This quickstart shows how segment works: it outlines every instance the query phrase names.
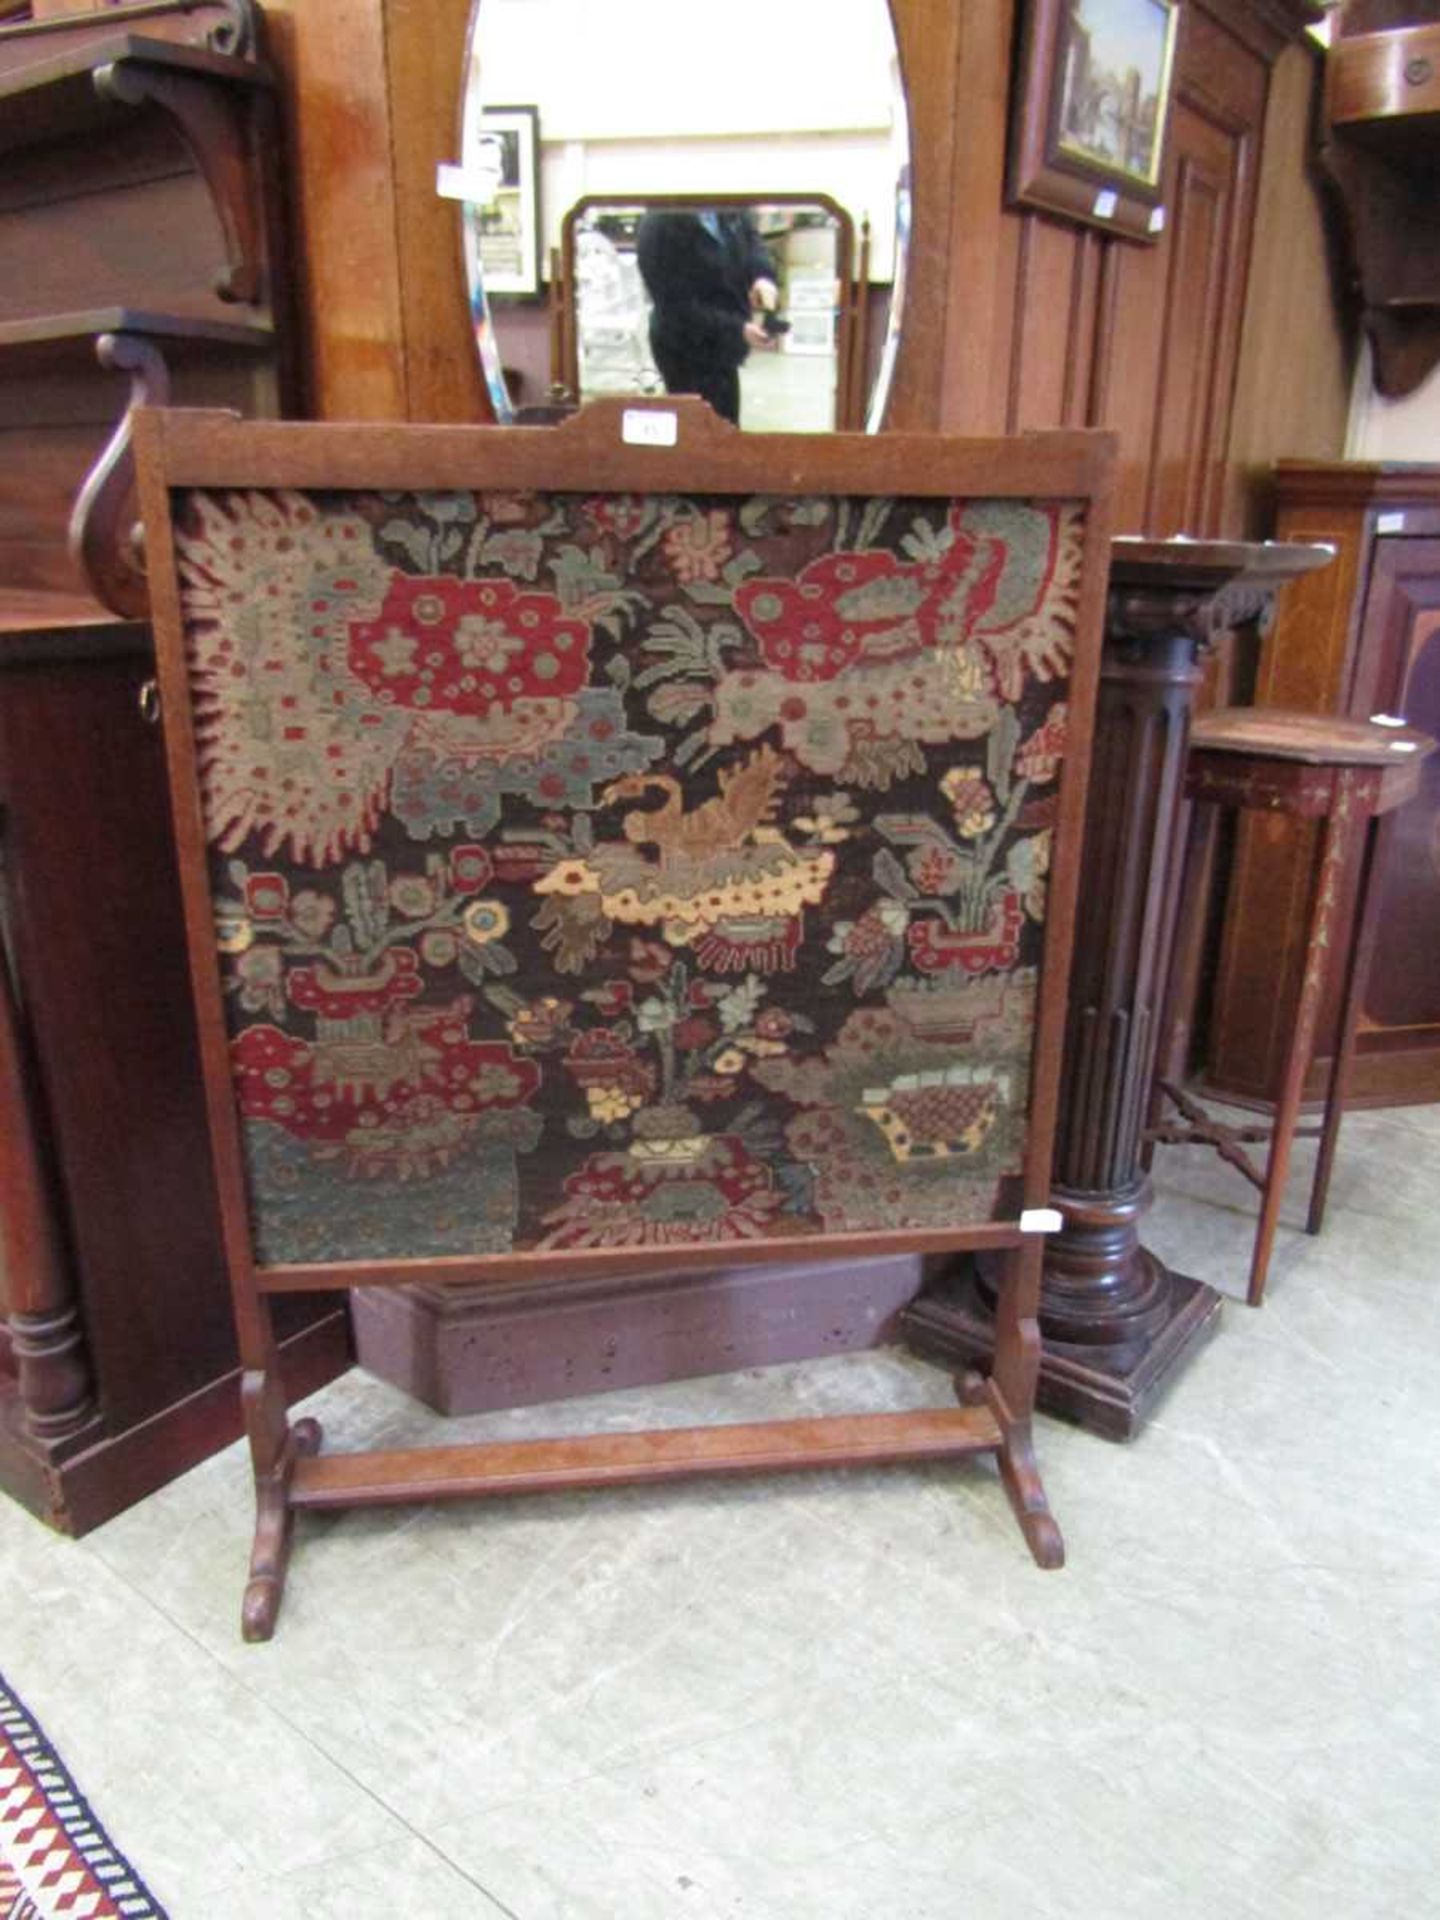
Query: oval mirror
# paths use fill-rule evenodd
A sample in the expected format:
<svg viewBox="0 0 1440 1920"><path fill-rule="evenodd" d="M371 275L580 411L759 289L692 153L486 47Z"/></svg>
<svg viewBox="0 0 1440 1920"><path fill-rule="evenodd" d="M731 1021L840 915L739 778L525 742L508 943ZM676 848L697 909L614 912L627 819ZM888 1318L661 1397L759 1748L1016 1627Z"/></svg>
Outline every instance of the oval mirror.
<svg viewBox="0 0 1440 1920"><path fill-rule="evenodd" d="M537 418L599 393L698 391L744 427L795 431L879 427L899 338L908 217L909 135L889 0L769 0L761 43L731 22L720 32L711 0L475 0L470 20L460 158L445 189L460 201L476 343L498 420Z"/></svg>

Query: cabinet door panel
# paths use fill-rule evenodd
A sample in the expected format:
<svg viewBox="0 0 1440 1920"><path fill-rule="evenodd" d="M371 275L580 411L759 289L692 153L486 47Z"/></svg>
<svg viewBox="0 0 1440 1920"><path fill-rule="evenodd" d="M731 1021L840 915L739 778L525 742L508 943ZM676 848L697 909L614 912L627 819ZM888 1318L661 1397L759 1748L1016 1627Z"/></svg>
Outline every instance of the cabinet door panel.
<svg viewBox="0 0 1440 1920"><path fill-rule="evenodd" d="M1440 1061L1440 975L1434 960L1440 949L1440 754L1428 762L1419 793L1399 813L1393 823L1381 885L1380 932L1364 1005L1360 1046L1364 1052L1435 1048ZM1366 634L1351 699L1351 713L1394 712L1431 735L1440 736L1440 540L1403 538L1377 541Z"/></svg>

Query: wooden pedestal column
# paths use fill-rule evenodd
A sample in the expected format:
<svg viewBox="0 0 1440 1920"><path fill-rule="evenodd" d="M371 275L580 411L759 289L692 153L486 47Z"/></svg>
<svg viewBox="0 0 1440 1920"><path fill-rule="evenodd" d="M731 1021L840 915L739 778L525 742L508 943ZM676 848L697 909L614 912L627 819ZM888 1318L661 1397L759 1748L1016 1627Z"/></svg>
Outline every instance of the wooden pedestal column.
<svg viewBox="0 0 1440 1920"><path fill-rule="evenodd" d="M0 1297L5 1307L3 1329L9 1362L18 1383L18 1423L40 1469L94 1422L97 1414L87 1356L71 1276L62 1254L40 1143L32 1126L33 1092L6 953L0 941L0 1111L6 1119L0 1130Z"/></svg>
<svg viewBox="0 0 1440 1920"><path fill-rule="evenodd" d="M1284 580L1328 561L1326 548L1238 543L1120 541L1113 556L1063 1072L1052 1201L1066 1222L1047 1249L1039 1319L1044 1343L1038 1405L1110 1438L1128 1439L1217 1321L1221 1297L1202 1281L1174 1273L1139 1240L1139 1223L1152 1198L1140 1151L1175 915L1181 788L1200 659L1211 633L1254 616ZM968 1364L987 1361L993 1342L994 1284L972 1261L941 1270L904 1318L906 1336L921 1351Z"/></svg>

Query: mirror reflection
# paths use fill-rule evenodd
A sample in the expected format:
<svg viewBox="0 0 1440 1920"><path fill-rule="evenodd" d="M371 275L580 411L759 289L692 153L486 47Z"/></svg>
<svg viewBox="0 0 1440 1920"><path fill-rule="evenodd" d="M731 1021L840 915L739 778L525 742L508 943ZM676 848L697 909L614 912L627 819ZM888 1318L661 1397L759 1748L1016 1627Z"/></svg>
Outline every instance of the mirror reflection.
<svg viewBox="0 0 1440 1920"><path fill-rule="evenodd" d="M558 358L566 388L583 400L603 394L696 393L736 425L779 431L813 431L860 424L852 401L856 303L851 281L852 231L844 211L823 200L706 202L677 195L640 202L592 196L567 214L556 317L562 333Z"/></svg>
<svg viewBox="0 0 1440 1920"><path fill-rule="evenodd" d="M701 388L722 413L736 408L743 426L805 430L879 425L898 338L908 175L908 134L888 0L770 0L761 32L717 31L714 10L697 0L474 0L458 166L477 340L501 418L563 396ZM668 266L691 273L690 318L730 366L724 373L698 363ZM714 293L725 282L726 322L701 323L699 309Z"/></svg>

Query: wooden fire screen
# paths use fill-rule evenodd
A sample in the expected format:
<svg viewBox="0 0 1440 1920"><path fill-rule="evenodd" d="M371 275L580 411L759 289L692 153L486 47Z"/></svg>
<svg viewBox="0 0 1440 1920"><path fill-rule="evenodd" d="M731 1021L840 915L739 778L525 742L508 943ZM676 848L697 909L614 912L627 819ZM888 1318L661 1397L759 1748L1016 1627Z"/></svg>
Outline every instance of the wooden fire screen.
<svg viewBox="0 0 1440 1920"><path fill-rule="evenodd" d="M558 430L240 424L228 415L152 411L137 431L164 714L213 1139L243 1351L261 1514L246 1632L272 1630L295 1507L925 1453L996 1450L1037 1558L1060 1556L1029 1453L1035 1251L1020 1216L1045 1204L1099 635L1110 445L1097 435L964 443L933 436L740 436L693 401L599 404ZM314 1457L311 1424L288 1425L275 1376L268 1296L295 1289L726 1263L923 1249L986 1249L1009 1269L1006 1352L967 1410L683 1434L533 1447Z"/></svg>

